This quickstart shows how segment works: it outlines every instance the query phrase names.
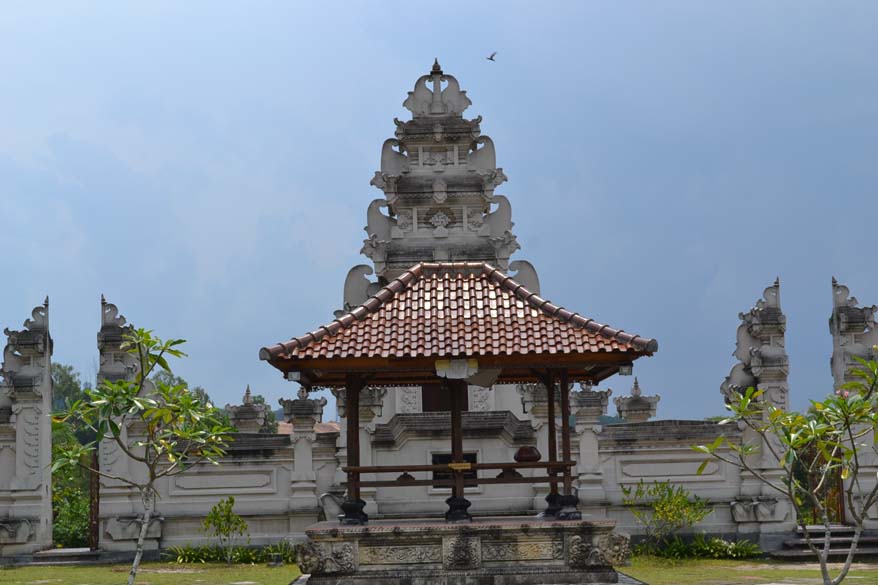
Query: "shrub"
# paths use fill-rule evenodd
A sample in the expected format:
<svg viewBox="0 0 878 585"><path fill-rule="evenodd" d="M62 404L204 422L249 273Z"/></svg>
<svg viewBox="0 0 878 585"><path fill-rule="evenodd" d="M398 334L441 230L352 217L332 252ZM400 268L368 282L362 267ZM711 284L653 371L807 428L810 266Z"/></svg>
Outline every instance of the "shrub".
<svg viewBox="0 0 878 585"><path fill-rule="evenodd" d="M675 486L668 481L645 484L642 479L636 486L622 486L624 504L644 527L645 535L645 544L641 547L646 552L655 552L669 545L672 538L681 530L702 521L711 511L708 500L693 496L683 486Z"/></svg>
<svg viewBox="0 0 878 585"><path fill-rule="evenodd" d="M672 538L661 548L650 552L663 558L678 559L697 558L704 559L740 559L756 557L762 554L758 545L746 540L732 542L716 537L707 538L702 534L698 534L688 543L678 536Z"/></svg>
<svg viewBox="0 0 878 585"><path fill-rule="evenodd" d="M209 563L227 562L230 557L233 563L240 564L254 564L271 562L276 559L290 565L297 561L293 544L287 541L281 541L261 548L237 546L232 548L230 554L227 548L214 545L197 546L187 545L176 547L169 547L164 553L165 557L172 561L180 564Z"/></svg>

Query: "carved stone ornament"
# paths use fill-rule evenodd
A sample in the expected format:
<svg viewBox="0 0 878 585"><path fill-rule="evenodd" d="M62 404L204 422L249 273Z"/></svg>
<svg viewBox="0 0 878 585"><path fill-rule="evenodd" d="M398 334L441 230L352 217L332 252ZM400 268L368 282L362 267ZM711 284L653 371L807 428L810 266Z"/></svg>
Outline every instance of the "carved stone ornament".
<svg viewBox="0 0 878 585"><path fill-rule="evenodd" d="M0 519L0 545L21 544L27 543L30 539L34 532L31 520L25 518L15 519L5 518L7 519Z"/></svg>
<svg viewBox="0 0 878 585"><path fill-rule="evenodd" d="M316 575L340 573L356 573L357 563L355 544L351 542L344 542L331 545L331 550L327 552L327 545L319 544L309 540L296 547L297 563L303 573Z"/></svg>
<svg viewBox="0 0 878 585"><path fill-rule="evenodd" d="M480 567L482 558L481 541L478 537L472 537L464 534L452 536L443 538L442 547L443 565L445 569L451 570L476 569Z"/></svg>
<svg viewBox="0 0 878 585"><path fill-rule="evenodd" d="M569 537L567 545L568 551L568 564L571 568L580 569L599 567L618 566L627 564L630 556L630 538L623 534L616 532L611 533L598 537L595 542L591 542L582 536L576 535Z"/></svg>
<svg viewBox="0 0 878 585"><path fill-rule="evenodd" d="M413 228L413 215L411 210L403 210L398 213L397 218L397 228L403 231L408 231Z"/></svg>
<svg viewBox="0 0 878 585"><path fill-rule="evenodd" d="M786 515L783 511L783 507L777 497L759 496L748 498L740 498L733 500L730 504L730 508L734 521L739 523L754 522L764 522L781 521L785 519Z"/></svg>
<svg viewBox="0 0 878 585"><path fill-rule="evenodd" d="M10 397L21 396L41 397L48 386L47 358L52 355L52 341L49 331L49 311L48 296L43 304L33 308L30 318L24 321L22 330L3 329L8 339L3 352L3 361L0 365L0 378L3 382L2 391Z"/></svg>
<svg viewBox="0 0 878 585"><path fill-rule="evenodd" d="M420 546L380 546L360 547L360 564L385 565L410 564L438 563L442 561L441 547L434 545L424 545Z"/></svg>
<svg viewBox="0 0 878 585"><path fill-rule="evenodd" d="M856 358L870 360L878 358L878 329L875 318L878 306L860 306L856 297L851 296L849 288L832 278L833 308L830 320L830 330L833 340L833 351L831 361L831 368L834 380L834 386L838 392L843 384L856 379L850 372L859 365Z"/></svg>
<svg viewBox="0 0 878 585"><path fill-rule="evenodd" d="M458 81L453 76L444 75L440 65L436 59L429 75L422 76L416 81L414 90L408 93L408 97L402 105L416 117L435 115L460 115L472 102L466 97L466 92L461 90ZM447 83L446 89L441 89L442 83Z"/></svg>

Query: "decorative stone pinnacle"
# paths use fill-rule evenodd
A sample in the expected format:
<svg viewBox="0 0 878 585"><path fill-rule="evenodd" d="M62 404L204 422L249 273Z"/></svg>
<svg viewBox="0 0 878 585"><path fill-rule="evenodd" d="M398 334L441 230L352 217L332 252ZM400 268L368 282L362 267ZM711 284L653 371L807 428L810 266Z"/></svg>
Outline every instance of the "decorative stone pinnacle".
<svg viewBox="0 0 878 585"><path fill-rule="evenodd" d="M246 388L245 392L243 396L243 404L246 405L252 404L253 402L251 390L249 384L248 384Z"/></svg>
<svg viewBox="0 0 878 585"><path fill-rule="evenodd" d="M438 58L434 58L434 63L432 67L431 73L434 74L442 75L443 73L442 69L439 63L438 62Z"/></svg>
<svg viewBox="0 0 878 585"><path fill-rule="evenodd" d="M614 399L619 415L627 422L645 422L656 415L657 408L657 404L660 400L660 395L646 396L642 396L642 392L638 381L636 377L629 396L625 396Z"/></svg>
<svg viewBox="0 0 878 585"><path fill-rule="evenodd" d="M635 377L633 387L632 385L631 394L633 396L641 396L641 391L637 377Z"/></svg>

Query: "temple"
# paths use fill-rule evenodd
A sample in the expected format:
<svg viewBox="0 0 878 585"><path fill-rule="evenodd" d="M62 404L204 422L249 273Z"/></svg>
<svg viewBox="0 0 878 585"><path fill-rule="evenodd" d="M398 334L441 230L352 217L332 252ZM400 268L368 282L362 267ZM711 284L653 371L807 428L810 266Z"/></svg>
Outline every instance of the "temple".
<svg viewBox="0 0 878 585"><path fill-rule="evenodd" d="M627 316L617 315L611 327L588 318L593 306L564 308L548 300L533 264L519 258L510 201L496 190L507 181L491 139L481 133L482 118L463 117L472 103L460 84L435 62L402 103L411 115L380 148L380 167L370 182L383 194L367 205L363 253L370 261L349 269L339 308L308 332L278 332L285 341L265 345L258 356L294 386L280 402L284 418L275 434L263 429L269 407L252 399L261 389L241 389L241 403L225 406L237 433L220 465L200 464L159 484L156 512L147 528L147 558L168 547L206 542L200 523L217 500L234 494L236 511L247 520L252 545L304 540L298 563L316 585L372 581L392 585L415 582L453 585L491 576L493 585L540 583L613 583L626 559L630 534L636 539L643 530L624 502L624 489L640 482L669 481L710 502L711 512L692 531L733 539L748 538L776 556L799 554L793 506L751 475L721 461L707 462L691 446L712 443L722 434L732 445L755 439L752 430L709 420L657 419L660 397L645 377L630 378L637 360L657 354L656 340L617 328ZM51 468L52 342L48 301L35 307L21 330L4 330L7 339L0 368L0 562L27 560L52 545ZM732 366L716 397L718 410L737 391L756 386L773 406L788 409L790 390L785 317L778 279L739 318ZM93 476L89 538L95 555L127 555L134 550L142 504L129 485ZM858 358L876 359L875 306L862 305L834 278L829 326L832 339L831 369L836 390L848 381ZM133 379L140 365L121 345L132 326L115 305L101 297L97 322L98 380ZM98 457L100 467L119 477L141 473L140 464L122 454L115 443L103 442ZM764 477L774 477L780 471L768 448L752 455L753 469ZM326 400L312 393L327 388L335 395L339 423L323 421ZM860 483L875 486L878 458L866 452ZM136 446L144 429L125 423L123 435ZM831 521L845 522L846 503L839 498ZM878 531L878 510L869 510L867 528Z"/></svg>

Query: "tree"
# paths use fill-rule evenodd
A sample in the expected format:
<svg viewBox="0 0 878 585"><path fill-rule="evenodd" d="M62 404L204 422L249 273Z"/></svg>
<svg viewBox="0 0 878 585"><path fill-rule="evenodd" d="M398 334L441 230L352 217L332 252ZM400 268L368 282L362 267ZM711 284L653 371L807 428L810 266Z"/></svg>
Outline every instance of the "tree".
<svg viewBox="0 0 878 585"><path fill-rule="evenodd" d="M203 522L203 528L209 535L218 538L220 548L224 550L225 557L228 565L232 564L235 540L248 532L247 522L233 511L235 500L233 496L229 496L227 499L223 499L213 506Z"/></svg>
<svg viewBox="0 0 878 585"><path fill-rule="evenodd" d="M61 469L52 475L53 539L56 546L71 547L88 547L89 521L89 474L80 466ZM52 441L53 461L57 460L67 450L81 445L72 425L56 422L52 423Z"/></svg>
<svg viewBox="0 0 878 585"><path fill-rule="evenodd" d="M217 463L217 459L224 455L232 429L222 423L217 410L209 403L202 402L182 384L169 384L163 381L151 382L149 378L158 369L171 373L167 357L185 357L180 347L185 341L180 339L161 340L146 329L136 329L126 336L122 348L137 357L139 370L133 380L102 381L97 388L84 391L87 397L72 403L66 411L55 417L56 421L78 421L94 431L96 439L84 445L72 445L62 451L53 463L53 471L74 467L83 467L106 478L129 486L138 492L143 508L135 554L127 584L134 585L157 495L156 482L162 478L182 473L202 462ZM113 442L129 459L142 466L143 472L122 476L90 467L90 455L102 441ZM142 435L129 440L127 428L135 422Z"/></svg>
<svg viewBox="0 0 878 585"><path fill-rule="evenodd" d="M750 428L758 439L737 445L721 436L711 444L693 447L698 451L747 471L767 486L789 499L795 510L808 547L818 558L824 585L839 585L847 576L863 530L867 511L878 502L878 482L872 488L861 485L860 467L868 464L865 458L878 456L878 361L868 361L857 358L860 365L852 370L857 379L842 386L841 390L820 402L814 401L805 413L789 412L774 407L760 400L763 391L750 387L744 392L735 394L727 407L732 414L721 423L738 423ZM850 549L841 568L835 576L831 576L828 563L831 539L830 515L823 492L837 476L843 481L845 506L854 531ZM752 458L762 448L768 449L783 472L780 481L773 480L751 464ZM808 528L808 517L816 517L824 527L822 543L815 542ZM703 472L707 459L698 471Z"/></svg>
<svg viewBox="0 0 878 585"><path fill-rule="evenodd" d="M275 412L269 408L266 408L265 413L265 419L258 433L269 434L276 434L278 429L277 417ZM266 400L263 395L257 393L252 399L254 404L266 404Z"/></svg>
<svg viewBox="0 0 878 585"><path fill-rule="evenodd" d="M72 365L67 365L60 363L51 363L51 374L53 386L53 411L58 412L62 411L75 401L83 399L84 395L83 384L81 378L80 373L76 371Z"/></svg>

